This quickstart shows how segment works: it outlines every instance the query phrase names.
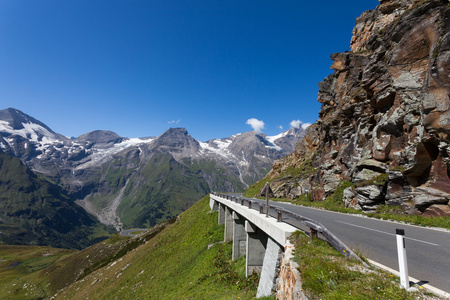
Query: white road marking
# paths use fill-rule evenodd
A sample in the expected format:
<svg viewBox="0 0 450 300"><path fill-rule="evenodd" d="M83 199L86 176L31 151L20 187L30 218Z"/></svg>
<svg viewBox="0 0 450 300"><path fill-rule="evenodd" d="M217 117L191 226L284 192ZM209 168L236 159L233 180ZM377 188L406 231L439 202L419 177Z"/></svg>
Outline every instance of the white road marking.
<svg viewBox="0 0 450 300"><path fill-rule="evenodd" d="M393 236L397 236L395 234L382 231L366 227L357 225L354 224L341 221L335 221L337 222L360 228L364 229L381 233ZM441 245L425 241L412 238L408 237L404 237L407 239L428 244L435 246L441 246Z"/></svg>

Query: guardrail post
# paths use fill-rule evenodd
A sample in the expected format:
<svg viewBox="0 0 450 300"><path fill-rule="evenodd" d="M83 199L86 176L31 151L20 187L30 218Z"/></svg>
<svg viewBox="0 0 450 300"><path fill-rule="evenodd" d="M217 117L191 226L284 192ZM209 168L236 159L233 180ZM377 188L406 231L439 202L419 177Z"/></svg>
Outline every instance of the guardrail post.
<svg viewBox="0 0 450 300"><path fill-rule="evenodd" d="M241 198L241 203L242 207L244 204L244 200L245 199Z"/></svg>
<svg viewBox="0 0 450 300"><path fill-rule="evenodd" d="M317 238L317 230L316 230L312 228L310 228L310 242L312 242L314 238Z"/></svg>
<svg viewBox="0 0 450 300"><path fill-rule="evenodd" d="M407 289L410 287L409 281L408 270L406 253L405 236L404 238L405 232L403 229L396 229L397 248L399 264L401 286Z"/></svg>
<svg viewBox="0 0 450 300"><path fill-rule="evenodd" d="M251 209L252 209L252 201L248 201L248 208Z"/></svg>
<svg viewBox="0 0 450 300"><path fill-rule="evenodd" d="M279 210L277 210L277 222L282 222L282 212Z"/></svg>
<svg viewBox="0 0 450 300"><path fill-rule="evenodd" d="M264 207L261 203L259 206L259 213L262 214L264 213Z"/></svg>

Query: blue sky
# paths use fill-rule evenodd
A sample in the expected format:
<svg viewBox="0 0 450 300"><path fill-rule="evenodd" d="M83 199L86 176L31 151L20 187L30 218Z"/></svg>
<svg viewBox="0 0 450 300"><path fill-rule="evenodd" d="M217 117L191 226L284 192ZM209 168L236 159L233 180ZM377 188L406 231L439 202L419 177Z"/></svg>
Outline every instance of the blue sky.
<svg viewBox="0 0 450 300"><path fill-rule="evenodd" d="M236 133L252 130L246 121L253 118L264 122L264 133L274 135L289 129L292 119L311 124L316 121L321 105L317 101L318 83L331 73L330 53L349 51L351 34L356 19L363 11L376 8L378 0L324 1L208 0L119 0L74 1L40 0L0 0L0 109L11 107L19 109L45 123L57 132L69 136L77 136L98 129L111 130L125 137L158 136L170 127L185 127L193 137L203 141L230 136Z"/></svg>

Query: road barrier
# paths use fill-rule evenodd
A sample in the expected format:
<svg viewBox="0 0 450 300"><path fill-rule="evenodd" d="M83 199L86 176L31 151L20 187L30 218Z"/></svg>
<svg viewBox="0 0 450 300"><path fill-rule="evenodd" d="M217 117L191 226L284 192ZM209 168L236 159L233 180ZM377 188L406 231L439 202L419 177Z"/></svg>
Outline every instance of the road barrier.
<svg viewBox="0 0 450 300"><path fill-rule="evenodd" d="M283 215L287 216L299 221L309 229L309 234L311 239L314 237L319 237L326 241L346 257L354 258L360 261L364 266L369 267L368 265L328 229L320 223L314 220L305 217L275 205L269 205L269 209L273 209L276 213L277 222L283 222ZM259 211L260 215L266 213L266 206L263 202L251 200L246 198L212 192L213 195L229 200L242 205L242 206L247 205L249 209L253 209ZM298 229L305 231L304 229L300 228ZM255 208L259 206L259 210Z"/></svg>

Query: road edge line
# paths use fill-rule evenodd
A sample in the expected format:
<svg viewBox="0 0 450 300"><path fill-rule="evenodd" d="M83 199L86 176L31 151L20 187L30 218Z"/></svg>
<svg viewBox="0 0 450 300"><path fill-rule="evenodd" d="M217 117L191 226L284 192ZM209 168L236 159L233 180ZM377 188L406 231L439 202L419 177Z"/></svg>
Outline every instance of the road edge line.
<svg viewBox="0 0 450 300"><path fill-rule="evenodd" d="M425 283L426 284L419 285L421 286L425 289L437 295L445 298L446 299L450 299L450 293L448 293L435 287ZM398 277L401 276L399 272L393 269L370 259L366 260L372 265L378 268L388 272ZM417 279L410 276L409 277L409 281L413 282L413 283L417 284L421 281Z"/></svg>
<svg viewBox="0 0 450 300"><path fill-rule="evenodd" d="M294 205L301 207L330 212L340 214L353 216L363 218L381 221L398 224L401 225L405 225L419 228L423 229L427 229L434 230L439 232L443 232L450 233L450 229L437 227L422 226L414 224L407 223L400 221L388 219L388 220L371 217L363 214L346 213L335 211L330 210L318 207L308 206L303 205L290 202L280 201L276 201L270 200L275 203L277 202L285 204L289 204ZM256 200L260 200L262 199L258 199Z"/></svg>

